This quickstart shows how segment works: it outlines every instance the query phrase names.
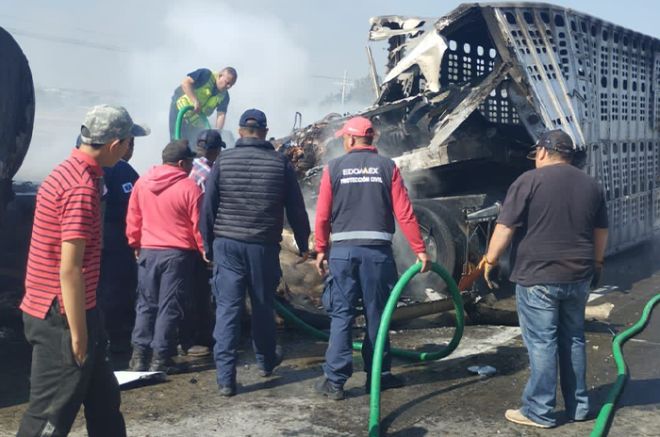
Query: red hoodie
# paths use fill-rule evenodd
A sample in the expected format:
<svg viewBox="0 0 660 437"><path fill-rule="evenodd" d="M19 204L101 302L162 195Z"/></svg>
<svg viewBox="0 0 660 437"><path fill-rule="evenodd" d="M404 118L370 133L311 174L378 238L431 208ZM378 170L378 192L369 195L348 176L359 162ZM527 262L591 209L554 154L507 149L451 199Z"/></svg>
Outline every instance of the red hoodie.
<svg viewBox="0 0 660 437"><path fill-rule="evenodd" d="M185 171L180 168L169 165L154 166L143 176L137 180L130 196L126 221L126 233L129 245L134 248L143 248L199 250L203 255L204 251L202 239L199 229L200 206L203 194L193 180L189 178Z"/></svg>

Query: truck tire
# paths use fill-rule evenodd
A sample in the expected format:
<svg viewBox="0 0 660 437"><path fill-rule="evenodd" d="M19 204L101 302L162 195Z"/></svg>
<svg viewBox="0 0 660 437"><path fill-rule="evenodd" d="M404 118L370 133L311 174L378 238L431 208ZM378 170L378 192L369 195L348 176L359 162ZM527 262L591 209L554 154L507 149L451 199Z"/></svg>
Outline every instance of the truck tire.
<svg viewBox="0 0 660 437"><path fill-rule="evenodd" d="M27 152L32 135L35 109L35 98L32 77L28 62L19 46L9 33L0 27L0 82L4 90L0 93L0 224L2 220L3 214L7 203L13 198L12 179L20 167Z"/></svg>
<svg viewBox="0 0 660 437"><path fill-rule="evenodd" d="M454 275L457 265L457 244L447 222L449 218L441 206L436 207L432 206L415 204L414 209L428 253L432 260L441 265L450 273ZM410 283L408 287L404 292L404 297L415 302L425 302L441 296L426 290L430 289L438 293L442 294L447 286L434 275L418 275ZM399 230L395 236L393 245L399 273L403 272L417 260L402 233Z"/></svg>

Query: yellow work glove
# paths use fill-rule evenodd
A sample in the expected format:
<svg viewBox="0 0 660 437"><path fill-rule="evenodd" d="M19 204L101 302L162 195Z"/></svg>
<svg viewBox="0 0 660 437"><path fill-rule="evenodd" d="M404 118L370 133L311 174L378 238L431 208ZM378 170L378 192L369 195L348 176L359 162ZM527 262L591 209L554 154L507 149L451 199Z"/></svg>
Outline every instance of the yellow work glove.
<svg viewBox="0 0 660 437"><path fill-rule="evenodd" d="M488 260L485 254L479 263L477 268L483 271L484 279L490 289L496 289L500 287L493 279L497 265L497 263L492 263Z"/></svg>

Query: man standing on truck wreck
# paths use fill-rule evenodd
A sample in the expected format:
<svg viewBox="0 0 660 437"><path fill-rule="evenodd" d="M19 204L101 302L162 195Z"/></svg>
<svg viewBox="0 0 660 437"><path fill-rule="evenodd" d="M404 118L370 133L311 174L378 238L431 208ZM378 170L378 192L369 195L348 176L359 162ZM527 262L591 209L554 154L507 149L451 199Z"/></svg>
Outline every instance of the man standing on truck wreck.
<svg viewBox="0 0 660 437"><path fill-rule="evenodd" d="M206 128L206 120L215 110L216 114L215 129L220 130L224 128L225 119L230 99L228 91L237 81L237 71L232 67L225 67L217 73L206 68L201 68L189 73L175 90L170 107L169 117L170 139L174 139L175 127L177 116L180 109L186 106L194 107L184 115L181 127L181 138L188 140L190 144L194 144L199 133Z"/></svg>
<svg viewBox="0 0 660 437"><path fill-rule="evenodd" d="M481 263L486 281L491 288L495 287L490 278L493 269L509 244L513 241L510 280L516 283L517 310L523 339L528 351L531 373L522 396L522 406L518 409L508 409L505 414L506 419L514 423L542 428L549 428L557 425L553 410L556 404L557 371L559 370L562 394L568 419L578 421L587 419L589 410L586 380L586 359L584 325L584 314L590 286L596 286L601 275L608 232L608 218L603 191L594 179L571 164L575 151L572 138L561 130L552 130L541 135L529 157L535 160L536 168L521 175L509 188L486 254Z"/></svg>
<svg viewBox="0 0 660 437"><path fill-rule="evenodd" d="M375 134L371 121L363 117L352 117L335 136L342 137L346 154L330 161L323 171L317 206L315 227L317 257L316 264L319 275L325 276L327 262L330 272L322 298L323 305L331 317L330 341L325 355L324 376L315 385L316 393L337 400L344 399L343 385L352 374L351 330L356 314L355 308L361 296L368 330L361 350L367 376L365 387L369 393L373 349L381 319L388 297L398 278L391 245L395 227L395 217L414 252L422 264L421 272L429 271L431 261L425 250L418 223L398 167L391 159L381 156L373 144ZM403 386L403 381L392 374L388 339L385 346L381 380L381 390ZM329 239L333 245L329 249Z"/></svg>
<svg viewBox="0 0 660 437"><path fill-rule="evenodd" d="M27 266L24 297L21 303L26 338L33 347L29 405L21 421L17 436L64 436L68 434L81 405L84 405L88 436L126 437L124 420L120 410L120 394L117 381L106 358L104 332L96 305L96 292L99 276L101 249L101 197L103 167L115 165L125 154L134 136L148 135L149 130L134 123L124 107L101 105L92 108L87 114L81 128L81 145L73 150L70 157L52 171L39 187Z"/></svg>

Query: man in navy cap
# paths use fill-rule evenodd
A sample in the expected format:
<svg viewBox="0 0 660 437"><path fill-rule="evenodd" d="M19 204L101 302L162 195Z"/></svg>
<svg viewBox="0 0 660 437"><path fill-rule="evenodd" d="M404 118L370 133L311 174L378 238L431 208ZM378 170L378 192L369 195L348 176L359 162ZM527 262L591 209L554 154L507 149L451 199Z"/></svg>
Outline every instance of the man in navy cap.
<svg viewBox="0 0 660 437"><path fill-rule="evenodd" d="M222 139L219 131L212 129L201 131L197 139L197 158L194 159L190 176L204 192L204 186L212 167L222 148L226 148L226 145Z"/></svg>
<svg viewBox="0 0 660 437"><path fill-rule="evenodd" d="M253 345L261 377L268 377L281 361L283 355L276 353L276 330L273 307L276 289L281 276L279 253L285 208L288 221L293 230L301 256L306 260L310 227L301 191L293 168L285 156L275 150L272 144L265 140L268 131L266 115L256 108L243 112L239 122L239 138L235 147L222 153L215 164L207 181L202 210L201 228L207 257L212 256L214 263L213 291L217 305L216 316L214 357L217 369L217 380L222 396L233 396L236 392L236 361L240 330L240 318L247 288L251 301Z"/></svg>
<svg viewBox="0 0 660 437"><path fill-rule="evenodd" d="M584 315L590 284L596 286L602 269L607 237L608 218L603 190L593 178L571 164L575 156L576 149L570 136L561 130L552 130L542 134L528 157L535 160L535 169L522 174L509 188L486 254L481 263L487 284L492 288L491 273L507 247L512 241L510 280L516 283L517 310L523 339L528 351L530 363L530 376L523 393L520 409L510 409L505 412L505 419L518 424L548 429L556 425L556 416L553 412L556 402L557 374L559 370L566 414L570 420L580 421L588 418L589 408L586 380L586 360L584 326Z"/></svg>
<svg viewBox="0 0 660 437"><path fill-rule="evenodd" d="M186 355L199 357L209 355L212 342L211 334L213 326L210 298L211 294L209 282L209 270L206 262L200 257L196 269L194 290L186 305L183 325L181 329L181 352ZM210 173L212 167L220 152L226 146L218 130L208 129L200 133L197 140L197 158L193 159L192 169L189 176L200 188L204 193L205 183Z"/></svg>

